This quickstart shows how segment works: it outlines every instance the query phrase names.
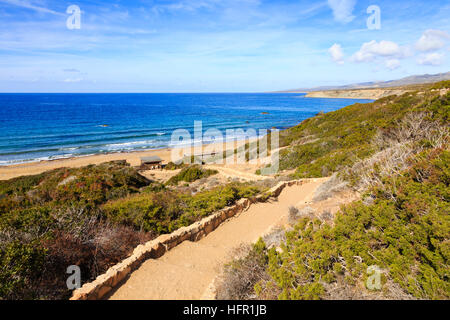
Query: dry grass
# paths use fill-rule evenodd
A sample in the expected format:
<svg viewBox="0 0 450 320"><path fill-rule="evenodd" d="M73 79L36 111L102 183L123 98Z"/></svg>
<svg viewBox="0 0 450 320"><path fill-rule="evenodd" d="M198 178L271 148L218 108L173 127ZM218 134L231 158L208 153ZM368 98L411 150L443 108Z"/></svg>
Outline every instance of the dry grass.
<svg viewBox="0 0 450 320"><path fill-rule="evenodd" d="M269 249L273 247L279 247L281 243L285 242L286 240L285 234L285 230L279 227L276 227L269 233L264 236L263 239L266 245Z"/></svg>
<svg viewBox="0 0 450 320"><path fill-rule="evenodd" d="M268 281L270 278L265 269L265 261L261 261L262 257L255 252L250 245L241 245L233 251L234 260L230 264L225 265L222 276L217 287L216 294L216 298L219 300L252 300L257 298L254 289L256 283L262 280Z"/></svg>
<svg viewBox="0 0 450 320"><path fill-rule="evenodd" d="M415 297L407 293L396 283L389 279L383 286L381 291L370 291L361 286L350 285L340 278L340 280L331 284L323 283L325 292L321 299L326 300L418 300Z"/></svg>
<svg viewBox="0 0 450 320"><path fill-rule="evenodd" d="M313 218L316 217L317 210L316 210L309 206L304 207L300 209L292 206L289 208L288 222L292 225L297 223L300 218L305 217Z"/></svg>
<svg viewBox="0 0 450 320"><path fill-rule="evenodd" d="M55 211L53 215L55 225L52 229L42 230L35 228L28 228L25 232L12 229L5 229L0 231L0 248L9 242L19 240L23 243L30 243L39 239L46 250L46 257L38 275L27 280L27 286L19 292L13 292L18 296L6 296L10 299L22 299L29 296L35 296L46 299L59 299L68 298L72 292L66 288L66 268L71 265L78 265L81 269L82 283L90 281L113 265L130 255L135 246L150 240L154 236L150 233L137 232L130 227L110 224L96 215L90 215L84 207L69 207Z"/></svg>
<svg viewBox="0 0 450 320"><path fill-rule="evenodd" d="M412 156L424 151L423 143L425 142L433 148L442 148L449 139L449 127L438 122L430 121L430 114L423 112L407 114L397 125L395 129L386 132L380 131L377 133L372 142L378 151L371 157L367 159L361 160L346 171L346 177L352 177L355 182L355 187L359 190L365 190L374 186L381 186L383 177L400 176L402 171L406 169L412 164L410 160Z"/></svg>
<svg viewBox="0 0 450 320"><path fill-rule="evenodd" d="M314 202L317 202L326 200L332 197L336 194L348 188L348 182L345 181L340 178L337 173L335 173L327 181L319 186L315 192L313 199Z"/></svg>

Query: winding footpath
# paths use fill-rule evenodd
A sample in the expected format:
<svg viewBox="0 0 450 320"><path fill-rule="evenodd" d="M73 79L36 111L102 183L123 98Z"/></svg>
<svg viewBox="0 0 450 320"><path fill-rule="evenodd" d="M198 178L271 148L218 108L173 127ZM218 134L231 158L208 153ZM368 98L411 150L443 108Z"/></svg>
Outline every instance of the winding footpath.
<svg viewBox="0 0 450 320"><path fill-rule="evenodd" d="M136 270L117 288L107 298L117 300L128 299L134 300L149 299L175 300L182 299L214 299L213 286L214 279L219 275L224 264L229 261L232 250L243 243L252 243L268 232L274 227L287 224L288 208L292 206L300 206L310 201L317 187L327 179L316 179L299 186L286 187L279 196L278 199L263 203L252 204L247 210L221 224L218 228L197 242L185 241L158 259L150 259L145 262Z"/></svg>
<svg viewBox="0 0 450 320"><path fill-rule="evenodd" d="M258 175L251 173L238 170L223 166L213 165L205 165L204 168L206 169L217 170L219 173L227 178L237 178L248 181L255 181L268 179L271 177L266 176Z"/></svg>

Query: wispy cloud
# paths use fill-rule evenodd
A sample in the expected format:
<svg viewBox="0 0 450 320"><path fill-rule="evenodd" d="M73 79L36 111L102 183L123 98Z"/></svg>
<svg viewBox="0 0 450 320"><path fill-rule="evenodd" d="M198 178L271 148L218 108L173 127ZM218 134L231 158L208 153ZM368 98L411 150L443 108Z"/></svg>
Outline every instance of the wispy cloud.
<svg viewBox="0 0 450 320"><path fill-rule="evenodd" d="M417 42L416 45L417 50L424 52L434 51L443 48L450 39L450 34L445 31L429 29L430 30L426 30Z"/></svg>
<svg viewBox="0 0 450 320"><path fill-rule="evenodd" d="M333 61L339 64L344 64L344 56L341 45L339 44L334 44L333 46L329 48L328 52L329 52Z"/></svg>
<svg viewBox="0 0 450 320"><path fill-rule="evenodd" d="M325 84L374 80L374 69L379 80L394 78L392 72L400 76L436 71L443 72L450 70L448 33L450 8L444 0L429 1L417 0L412 7L411 0L376 0L382 11L383 29L375 31L366 29L366 7L374 3L369 0L263 0L148 0L132 1L82 0L63 2L55 0L0 0L0 86L1 90L69 90L112 91L116 90L147 91L267 91L292 87L308 87ZM66 8L71 3L81 7L81 30L66 29ZM32 88L29 84L33 79L39 79Z"/></svg>
<svg viewBox="0 0 450 320"><path fill-rule="evenodd" d="M347 23L353 21L355 17L353 14L354 7L356 3L356 0L328 0L328 4L332 10L333 11L334 19L339 22L343 23Z"/></svg>
<svg viewBox="0 0 450 320"><path fill-rule="evenodd" d="M422 65L437 66L441 65L443 62L445 55L442 53L431 53L424 55L420 56L418 60L417 59L418 64Z"/></svg>
<svg viewBox="0 0 450 320"><path fill-rule="evenodd" d="M399 68L400 66L400 61L397 59L389 59L385 62L385 66L390 70L395 70Z"/></svg>
<svg viewBox="0 0 450 320"><path fill-rule="evenodd" d="M4 3L15 6L32 10L38 12L42 13L46 13L56 15L64 15L64 14L47 8L36 5L29 1L23 0L0 0L0 3Z"/></svg>

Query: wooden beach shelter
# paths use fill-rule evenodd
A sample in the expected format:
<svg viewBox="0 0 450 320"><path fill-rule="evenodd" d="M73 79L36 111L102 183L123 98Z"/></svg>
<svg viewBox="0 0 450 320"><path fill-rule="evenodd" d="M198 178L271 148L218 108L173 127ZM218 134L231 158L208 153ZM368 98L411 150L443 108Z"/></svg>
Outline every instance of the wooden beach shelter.
<svg viewBox="0 0 450 320"><path fill-rule="evenodd" d="M148 157L141 157L141 169L153 170L154 169L160 169L163 167L161 158L157 156L150 156Z"/></svg>

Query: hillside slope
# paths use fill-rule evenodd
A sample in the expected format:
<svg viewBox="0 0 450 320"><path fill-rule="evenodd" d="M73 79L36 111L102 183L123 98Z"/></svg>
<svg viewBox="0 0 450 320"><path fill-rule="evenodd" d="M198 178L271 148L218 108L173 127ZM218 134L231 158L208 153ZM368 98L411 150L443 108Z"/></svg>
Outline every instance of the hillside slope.
<svg viewBox="0 0 450 320"><path fill-rule="evenodd" d="M393 95L401 95L407 92L414 91L406 88L399 87L397 88L390 88L368 89L355 89L337 90L315 91L308 92L305 97L312 98L328 98L351 99L363 99L376 100L385 97Z"/></svg>
<svg viewBox="0 0 450 320"><path fill-rule="evenodd" d="M320 114L282 133L283 145L287 146L281 156L281 164L284 169L296 169L294 177L308 177L333 176L315 197L321 201L346 187L361 192L361 200L343 206L331 220L322 218L330 213L315 214L310 208L290 209L297 219L281 240L269 246L262 240L258 241L245 257L241 257L226 265L224 283L228 283L225 298L230 299L253 297L265 299L450 299L450 186L449 118L450 114L450 82L446 81L399 97L388 97L369 104L356 104L331 113ZM251 270L258 270L258 277L252 277L252 282L244 284L235 279L247 279Z"/></svg>
<svg viewBox="0 0 450 320"><path fill-rule="evenodd" d="M0 182L0 299L58 299L69 298L72 292L66 287L66 267L77 264L81 270L82 283L90 282L109 268L130 255L135 247L152 239L161 234L169 233L183 226L189 225L243 197L251 197L265 188L238 183L219 185L200 191L182 186L168 186L148 180L124 161L115 161L78 168L60 168L37 175L20 177ZM215 173L193 166L186 168L175 180L193 181Z"/></svg>

